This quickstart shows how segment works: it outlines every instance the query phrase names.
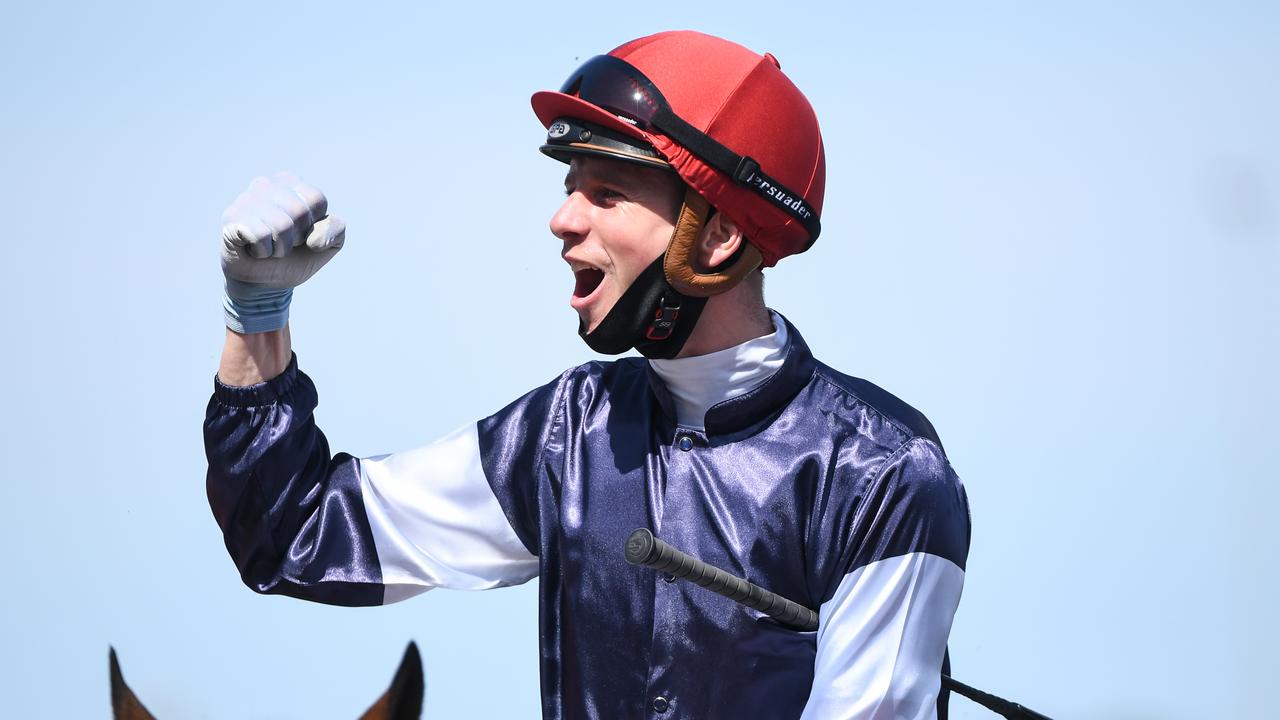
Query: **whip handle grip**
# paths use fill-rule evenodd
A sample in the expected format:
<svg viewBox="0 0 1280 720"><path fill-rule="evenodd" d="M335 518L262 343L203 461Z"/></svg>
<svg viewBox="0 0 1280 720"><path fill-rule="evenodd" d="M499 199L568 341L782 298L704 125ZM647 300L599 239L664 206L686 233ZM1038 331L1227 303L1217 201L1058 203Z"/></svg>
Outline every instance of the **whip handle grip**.
<svg viewBox="0 0 1280 720"><path fill-rule="evenodd" d="M654 536L649 530L641 528L631 534L625 545L625 557L630 564L644 566L691 582L770 616L782 623L804 631L817 630L819 617L814 611L754 584L687 555Z"/></svg>

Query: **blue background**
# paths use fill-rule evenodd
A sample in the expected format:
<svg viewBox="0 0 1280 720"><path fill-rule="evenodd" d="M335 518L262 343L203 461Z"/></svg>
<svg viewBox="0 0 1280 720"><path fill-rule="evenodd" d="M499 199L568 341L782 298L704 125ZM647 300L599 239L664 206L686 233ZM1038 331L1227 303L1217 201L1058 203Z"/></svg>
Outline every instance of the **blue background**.
<svg viewBox="0 0 1280 720"><path fill-rule="evenodd" d="M965 593L950 642L956 676L1058 718L1274 717L1276 555L1278 350L1280 222L1280 6L1265 2L748 3L467 5L337 4L8 3L0 11L0 204L4 233L4 351L0 355L3 490L0 679L6 717L108 717L107 645L116 645L128 680L159 718L352 718L384 689L408 638L423 648L428 684L427 717L535 717L538 708L536 586L487 593L433 592L395 607L351 610L254 595L240 584L205 503L200 426L221 346L218 214L254 176L290 168L324 190L350 229L342 256L296 293L292 328L301 363L322 390L318 418L337 449L365 455L417 446L491 411L589 357L566 301L574 283L545 224L560 201L563 168L535 151L544 134L527 105L531 91L556 87L580 61L635 36L678 26L705 30L774 54L814 104L825 130L829 177L820 243L768 273L767 299L800 327L820 359L885 386L930 415L970 493L975 525ZM954 718L991 717L963 700L954 700Z"/></svg>

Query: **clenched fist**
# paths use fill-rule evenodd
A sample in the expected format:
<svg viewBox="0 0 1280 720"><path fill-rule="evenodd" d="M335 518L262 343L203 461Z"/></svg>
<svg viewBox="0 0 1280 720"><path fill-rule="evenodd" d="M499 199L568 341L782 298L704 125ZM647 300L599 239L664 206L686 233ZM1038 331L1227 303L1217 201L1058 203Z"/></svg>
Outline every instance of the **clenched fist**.
<svg viewBox="0 0 1280 720"><path fill-rule="evenodd" d="M226 281L225 311L227 326L240 333L255 333L281 329L287 321L292 289L309 279L341 249L345 238L345 225L341 219L327 215L327 201L323 194L291 173L281 172L270 178L256 178L223 214L222 241L222 266Z"/></svg>

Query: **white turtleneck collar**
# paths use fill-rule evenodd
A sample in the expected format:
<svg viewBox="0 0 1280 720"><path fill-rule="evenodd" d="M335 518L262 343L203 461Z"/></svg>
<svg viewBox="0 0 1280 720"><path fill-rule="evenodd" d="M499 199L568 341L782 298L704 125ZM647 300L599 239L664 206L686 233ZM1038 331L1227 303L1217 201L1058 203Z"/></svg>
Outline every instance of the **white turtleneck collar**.
<svg viewBox="0 0 1280 720"><path fill-rule="evenodd" d="M758 386L771 376L783 365L788 338L785 322L777 313L771 312L775 332L726 349L704 355L665 360L651 359L648 363L665 383L674 401L678 425L692 429L703 430L707 410L714 405L746 393Z"/></svg>

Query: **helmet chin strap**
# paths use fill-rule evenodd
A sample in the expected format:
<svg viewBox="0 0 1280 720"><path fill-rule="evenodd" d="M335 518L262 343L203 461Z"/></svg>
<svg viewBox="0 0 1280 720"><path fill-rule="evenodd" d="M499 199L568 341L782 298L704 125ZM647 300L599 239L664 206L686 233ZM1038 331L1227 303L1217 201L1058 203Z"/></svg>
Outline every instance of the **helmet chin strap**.
<svg viewBox="0 0 1280 720"><path fill-rule="evenodd" d="M617 355L634 348L649 359L671 359L678 354L692 333L709 297L729 290L760 264L760 252L744 241L742 249L712 273L700 273L694 267L697 239L709 216L710 208L705 198L689 187L667 250L633 281L595 329L588 332L580 320L579 334L592 349L600 354Z"/></svg>
<svg viewBox="0 0 1280 720"><path fill-rule="evenodd" d="M706 298L688 297L678 292L667 283L663 273L663 258L659 257L638 276L618 300L595 329L588 333L580 320L579 334L595 352L611 355L621 354L634 347L644 356L653 359L669 359L677 355L690 335L706 303Z"/></svg>

